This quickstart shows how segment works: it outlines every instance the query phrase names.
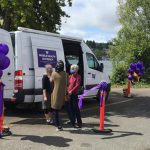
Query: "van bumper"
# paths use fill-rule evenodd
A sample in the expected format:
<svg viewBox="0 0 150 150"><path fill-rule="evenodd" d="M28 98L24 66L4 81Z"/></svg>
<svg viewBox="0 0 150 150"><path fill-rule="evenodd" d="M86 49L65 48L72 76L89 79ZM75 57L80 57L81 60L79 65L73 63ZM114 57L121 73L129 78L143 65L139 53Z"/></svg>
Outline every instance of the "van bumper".
<svg viewBox="0 0 150 150"><path fill-rule="evenodd" d="M12 98L5 98L4 101L6 102L17 103L20 104L18 103L23 103L25 100L25 96L28 95L42 95L43 93L42 89L35 89L37 90L33 89L22 89L24 90L19 90L16 92L14 92L14 94Z"/></svg>

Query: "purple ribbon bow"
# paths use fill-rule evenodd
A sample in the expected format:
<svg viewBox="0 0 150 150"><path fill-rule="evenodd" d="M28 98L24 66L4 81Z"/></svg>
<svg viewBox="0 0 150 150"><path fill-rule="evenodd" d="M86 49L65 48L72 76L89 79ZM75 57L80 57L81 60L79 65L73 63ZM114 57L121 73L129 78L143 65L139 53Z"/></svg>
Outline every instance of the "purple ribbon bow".
<svg viewBox="0 0 150 150"><path fill-rule="evenodd" d="M90 89L91 90L86 90L82 95L81 94L78 102L78 106L81 111L82 108L82 103L83 97L87 95L89 93L97 89L100 89L100 91L106 91L108 86L107 82L103 81L101 82L96 86ZM103 100L103 96L101 99L100 97L100 105L102 105Z"/></svg>

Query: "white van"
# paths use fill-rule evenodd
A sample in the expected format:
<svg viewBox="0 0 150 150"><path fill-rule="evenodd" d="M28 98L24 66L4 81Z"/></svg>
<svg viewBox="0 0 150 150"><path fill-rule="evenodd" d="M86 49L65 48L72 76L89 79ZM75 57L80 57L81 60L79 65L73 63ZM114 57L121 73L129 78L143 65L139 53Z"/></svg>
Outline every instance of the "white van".
<svg viewBox="0 0 150 150"><path fill-rule="evenodd" d="M12 32L8 32L0 28L0 43L4 43L8 44L10 50L8 56L11 60L11 64L8 69L6 69L2 79L6 86L5 85L4 95L5 103L9 103L11 102L15 104L22 103L26 103L41 102L43 97L42 96L42 77L45 71L44 66L48 63L52 64L54 69L58 60L63 60L65 64L66 68L65 69L69 74L69 69L71 64L78 64L80 69L79 72L82 78L81 87L82 85L86 91L101 82L99 81L105 80L105 76L103 76L103 71L102 65L99 64L97 59L88 46L84 42L82 39L46 32L19 27L18 26L18 31ZM98 93L98 90L87 94L86 98L96 97ZM110 87L109 89L107 93L109 93Z"/></svg>

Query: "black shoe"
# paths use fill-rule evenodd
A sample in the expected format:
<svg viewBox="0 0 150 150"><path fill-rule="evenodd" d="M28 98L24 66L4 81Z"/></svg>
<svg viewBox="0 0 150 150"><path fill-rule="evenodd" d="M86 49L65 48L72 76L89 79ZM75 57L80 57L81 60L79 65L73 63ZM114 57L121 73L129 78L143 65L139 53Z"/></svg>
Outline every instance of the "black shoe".
<svg viewBox="0 0 150 150"><path fill-rule="evenodd" d="M56 128L56 131L63 131L63 130L62 126L58 126L58 128Z"/></svg>
<svg viewBox="0 0 150 150"><path fill-rule="evenodd" d="M67 125L71 125L72 124L70 120L69 122L68 120Z"/></svg>

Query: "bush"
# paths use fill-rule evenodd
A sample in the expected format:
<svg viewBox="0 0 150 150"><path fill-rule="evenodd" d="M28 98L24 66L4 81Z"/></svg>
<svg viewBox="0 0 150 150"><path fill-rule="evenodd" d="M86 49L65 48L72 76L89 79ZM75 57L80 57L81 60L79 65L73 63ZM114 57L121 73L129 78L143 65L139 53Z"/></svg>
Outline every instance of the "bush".
<svg viewBox="0 0 150 150"><path fill-rule="evenodd" d="M127 80L127 73L128 75L127 70L128 68L126 67L128 66L123 63L118 64L115 68L114 68L112 73L111 80L112 84L125 84Z"/></svg>

